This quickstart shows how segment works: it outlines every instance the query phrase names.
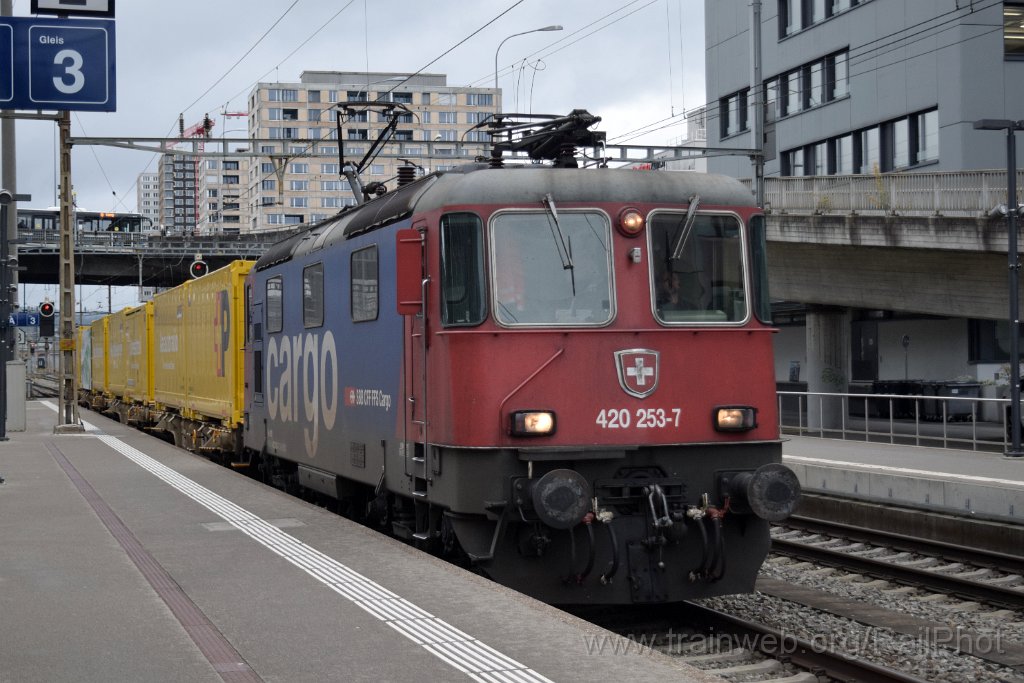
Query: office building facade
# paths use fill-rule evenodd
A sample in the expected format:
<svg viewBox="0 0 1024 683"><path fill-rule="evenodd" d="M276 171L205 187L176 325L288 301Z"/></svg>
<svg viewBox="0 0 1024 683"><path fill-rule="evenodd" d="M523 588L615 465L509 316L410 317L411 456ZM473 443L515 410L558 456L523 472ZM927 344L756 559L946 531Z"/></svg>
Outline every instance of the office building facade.
<svg viewBox="0 0 1024 683"><path fill-rule="evenodd" d="M836 175L1005 168L1005 141L997 134L978 135L971 124L982 118L1021 119L1024 113L1024 2L970 2L954 0L909 3L902 0L764 0L761 4L762 79L758 90L764 103L767 160L766 176ZM755 91L751 87L752 64L751 5L750 0L706 0L706 86L709 105L708 146L754 148ZM752 177L750 161L741 156L713 158L708 169L737 177Z"/></svg>

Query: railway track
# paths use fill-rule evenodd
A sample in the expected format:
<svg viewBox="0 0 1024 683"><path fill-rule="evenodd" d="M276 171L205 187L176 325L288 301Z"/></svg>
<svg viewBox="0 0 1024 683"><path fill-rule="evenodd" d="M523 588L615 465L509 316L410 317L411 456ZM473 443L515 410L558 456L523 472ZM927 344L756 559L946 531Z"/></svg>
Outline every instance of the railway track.
<svg viewBox="0 0 1024 683"><path fill-rule="evenodd" d="M838 568L905 585L930 590L1013 610L1024 610L1024 557L986 551L817 520L793 518L785 524L774 528L772 536L772 552L824 566Z"/></svg>
<svg viewBox="0 0 1024 683"><path fill-rule="evenodd" d="M785 630L733 615L725 611L694 603L677 605L637 607L631 610L606 611L592 608L578 608L574 613L617 634L622 641L615 646L622 652L658 651L691 666L729 681L768 683L825 683L830 682L924 683L925 679L874 663L860 656L795 636Z"/></svg>

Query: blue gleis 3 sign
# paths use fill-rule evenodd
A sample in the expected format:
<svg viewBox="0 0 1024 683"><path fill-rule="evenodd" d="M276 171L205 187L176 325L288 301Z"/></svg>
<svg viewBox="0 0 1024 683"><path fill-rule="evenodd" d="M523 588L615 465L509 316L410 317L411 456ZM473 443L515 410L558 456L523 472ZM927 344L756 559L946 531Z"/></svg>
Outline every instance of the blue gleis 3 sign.
<svg viewBox="0 0 1024 683"><path fill-rule="evenodd" d="M115 55L114 20L88 20L0 17L0 108L11 109L114 111L116 107Z"/></svg>

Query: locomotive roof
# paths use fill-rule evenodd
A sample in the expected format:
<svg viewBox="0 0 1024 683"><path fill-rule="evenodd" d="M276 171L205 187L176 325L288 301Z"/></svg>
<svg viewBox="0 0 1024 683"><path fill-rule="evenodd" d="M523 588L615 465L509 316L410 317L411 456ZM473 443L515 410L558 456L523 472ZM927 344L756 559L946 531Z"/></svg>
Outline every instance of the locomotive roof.
<svg viewBox="0 0 1024 683"><path fill-rule="evenodd" d="M256 265L258 270L403 219L415 212L424 212L448 206L483 204L535 204L539 207L544 196L549 193L557 203L604 202L614 197L638 203L669 203L686 204L693 195L700 194L702 206L755 206L751 191L738 181L729 177L691 172L654 171L638 171L623 169L570 169L534 166L510 167L494 170L476 164L431 175L314 225L272 246Z"/></svg>

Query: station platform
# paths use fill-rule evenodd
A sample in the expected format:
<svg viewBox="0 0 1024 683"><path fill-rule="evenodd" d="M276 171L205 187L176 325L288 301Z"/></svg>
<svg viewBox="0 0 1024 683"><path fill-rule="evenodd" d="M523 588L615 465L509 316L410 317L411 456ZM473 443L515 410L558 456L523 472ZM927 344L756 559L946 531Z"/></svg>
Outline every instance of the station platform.
<svg viewBox="0 0 1024 683"><path fill-rule="evenodd" d="M1024 458L1009 458L997 453L809 437L784 437L783 462L795 472L806 492L845 496L871 502L900 505L1001 522L1024 524Z"/></svg>
<svg viewBox="0 0 1024 683"><path fill-rule="evenodd" d="M149 436L87 411L85 433L55 435L56 407L52 402L30 401L27 432L9 432L0 449L0 571L0 683L72 681L517 681L718 681L716 677L691 669L661 654L616 648L613 634Z"/></svg>

